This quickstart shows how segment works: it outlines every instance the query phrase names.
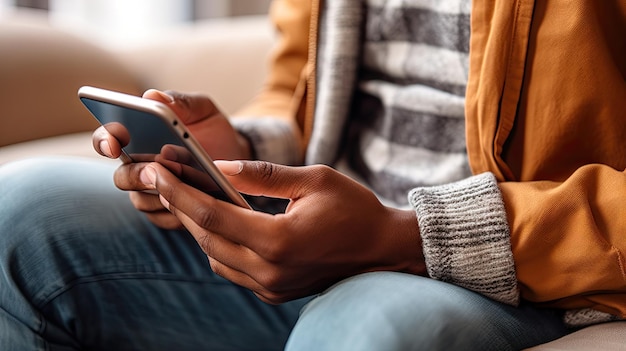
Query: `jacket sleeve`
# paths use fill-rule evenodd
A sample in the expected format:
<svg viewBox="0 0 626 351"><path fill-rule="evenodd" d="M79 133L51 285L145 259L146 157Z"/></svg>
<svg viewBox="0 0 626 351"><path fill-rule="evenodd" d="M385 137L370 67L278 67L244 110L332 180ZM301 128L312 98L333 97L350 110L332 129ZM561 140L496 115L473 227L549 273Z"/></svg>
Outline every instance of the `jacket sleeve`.
<svg viewBox="0 0 626 351"><path fill-rule="evenodd" d="M521 299L566 311L564 318L567 325L575 327L626 318L626 261L624 255L626 251L626 173L605 165L593 164L580 168L565 181L499 182L493 174L488 172L452 184L412 189L409 199L417 214L428 273L432 278L452 283L477 292L500 302L517 305Z"/></svg>
<svg viewBox="0 0 626 351"><path fill-rule="evenodd" d="M592 164L580 168L563 182L538 181L530 182L502 182L500 185L510 224L512 250L515 256L517 274L522 296L526 299L566 309L594 308L616 315L626 316L626 226L626 174L606 165Z"/></svg>
<svg viewBox="0 0 626 351"><path fill-rule="evenodd" d="M233 122L234 126L251 140L257 158L284 164L296 164L300 162L302 152L301 148L302 128L297 118L299 108L304 97L305 77L308 60L311 2L307 0L275 0L270 9L270 17L277 30L277 40L269 62L269 72L263 87L257 96L248 104L234 115Z"/></svg>
<svg viewBox="0 0 626 351"><path fill-rule="evenodd" d="M626 44L618 35L626 30L626 3L576 1L564 2L521 1L490 6L475 4L472 10L472 49L466 106L468 154L474 173L492 172L497 180L509 227L511 248L521 298L542 305L573 311L596 311L622 318L626 317L626 181L625 115L626 105Z"/></svg>

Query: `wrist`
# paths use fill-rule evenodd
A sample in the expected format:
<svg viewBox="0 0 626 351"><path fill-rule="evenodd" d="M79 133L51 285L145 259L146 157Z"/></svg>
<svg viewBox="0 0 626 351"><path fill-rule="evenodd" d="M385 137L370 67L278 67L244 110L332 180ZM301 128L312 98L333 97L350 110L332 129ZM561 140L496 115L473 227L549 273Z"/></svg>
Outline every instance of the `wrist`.
<svg viewBox="0 0 626 351"><path fill-rule="evenodd" d="M424 276L428 276L423 252L422 241L416 213L412 210L405 210L390 208L391 216L391 223L388 227L390 232L388 237L393 238L397 248L398 267L398 271Z"/></svg>
<svg viewBox="0 0 626 351"><path fill-rule="evenodd" d="M256 159L256 155L255 154L254 149L250 140L247 136L239 132L236 133L237 142L241 151L243 155L242 159L248 160L252 160Z"/></svg>

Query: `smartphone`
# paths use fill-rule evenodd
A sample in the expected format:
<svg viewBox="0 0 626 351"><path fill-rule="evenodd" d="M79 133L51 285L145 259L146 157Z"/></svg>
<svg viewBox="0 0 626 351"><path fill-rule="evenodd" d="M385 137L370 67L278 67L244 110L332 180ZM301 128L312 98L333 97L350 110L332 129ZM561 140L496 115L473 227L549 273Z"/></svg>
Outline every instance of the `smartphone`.
<svg viewBox="0 0 626 351"><path fill-rule="evenodd" d="M213 162L211 158L176 115L166 104L119 92L83 85L78 92L78 97L99 123L118 139L123 146L120 158L124 163L154 161L162 164L176 175L184 182L216 198L251 210L251 207L241 194L232 186Z"/></svg>

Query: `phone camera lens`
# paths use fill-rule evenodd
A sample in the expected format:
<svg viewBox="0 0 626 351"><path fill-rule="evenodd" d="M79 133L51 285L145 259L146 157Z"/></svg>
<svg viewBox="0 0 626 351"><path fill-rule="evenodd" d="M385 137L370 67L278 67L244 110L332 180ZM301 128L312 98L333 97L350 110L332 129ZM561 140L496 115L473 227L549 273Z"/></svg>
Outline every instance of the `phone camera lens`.
<svg viewBox="0 0 626 351"><path fill-rule="evenodd" d="M173 123L174 126L177 126L178 125L178 121L174 120Z"/></svg>
<svg viewBox="0 0 626 351"><path fill-rule="evenodd" d="M187 139L189 136L190 135L186 132L183 134L183 138Z"/></svg>

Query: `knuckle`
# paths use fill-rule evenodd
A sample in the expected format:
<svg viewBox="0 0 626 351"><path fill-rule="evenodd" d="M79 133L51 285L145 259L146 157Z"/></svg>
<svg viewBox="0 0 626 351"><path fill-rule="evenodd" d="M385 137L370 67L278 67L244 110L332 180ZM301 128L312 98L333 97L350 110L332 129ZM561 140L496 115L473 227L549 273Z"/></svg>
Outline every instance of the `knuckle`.
<svg viewBox="0 0 626 351"><path fill-rule="evenodd" d="M258 277L258 283L266 290L268 294L278 295L281 288L284 284L285 279L283 274L280 269L273 268L267 270L262 276Z"/></svg>
<svg viewBox="0 0 626 351"><path fill-rule="evenodd" d="M206 234L197 238L197 240L198 244L203 251L207 256L211 256L211 254L213 250L213 240L212 240L210 235ZM216 267L213 267L215 265L212 265L212 268L216 274L220 275L219 274L218 272L215 272Z"/></svg>
<svg viewBox="0 0 626 351"><path fill-rule="evenodd" d="M255 169L256 173L260 175L260 176L264 181L271 180L273 175L276 171L276 166L273 164L269 162L265 161L252 161L252 163Z"/></svg>
<svg viewBox="0 0 626 351"><path fill-rule="evenodd" d="M187 110L191 110L192 108L192 100L190 96L185 94L178 94L176 97L176 103L177 103L182 107Z"/></svg>
<svg viewBox="0 0 626 351"><path fill-rule="evenodd" d="M335 173L333 169L328 166L324 165L314 165L310 166L311 170L311 175L310 182L314 184L326 184L333 177Z"/></svg>
<svg viewBox="0 0 626 351"><path fill-rule="evenodd" d="M289 260L289 253L288 244L285 239L281 238L276 238L273 241L269 242L265 246L260 249L262 257L267 261L276 264L283 264Z"/></svg>
<svg viewBox="0 0 626 351"><path fill-rule="evenodd" d="M212 208L214 207L206 206L198 206L195 210L192 217L197 224L201 227L207 229L215 228L220 222L221 224L221 219L219 213Z"/></svg>
<svg viewBox="0 0 626 351"><path fill-rule="evenodd" d="M179 91L167 89L167 90L162 91L171 97L177 103L184 104L188 103L188 98L187 94L185 94Z"/></svg>

